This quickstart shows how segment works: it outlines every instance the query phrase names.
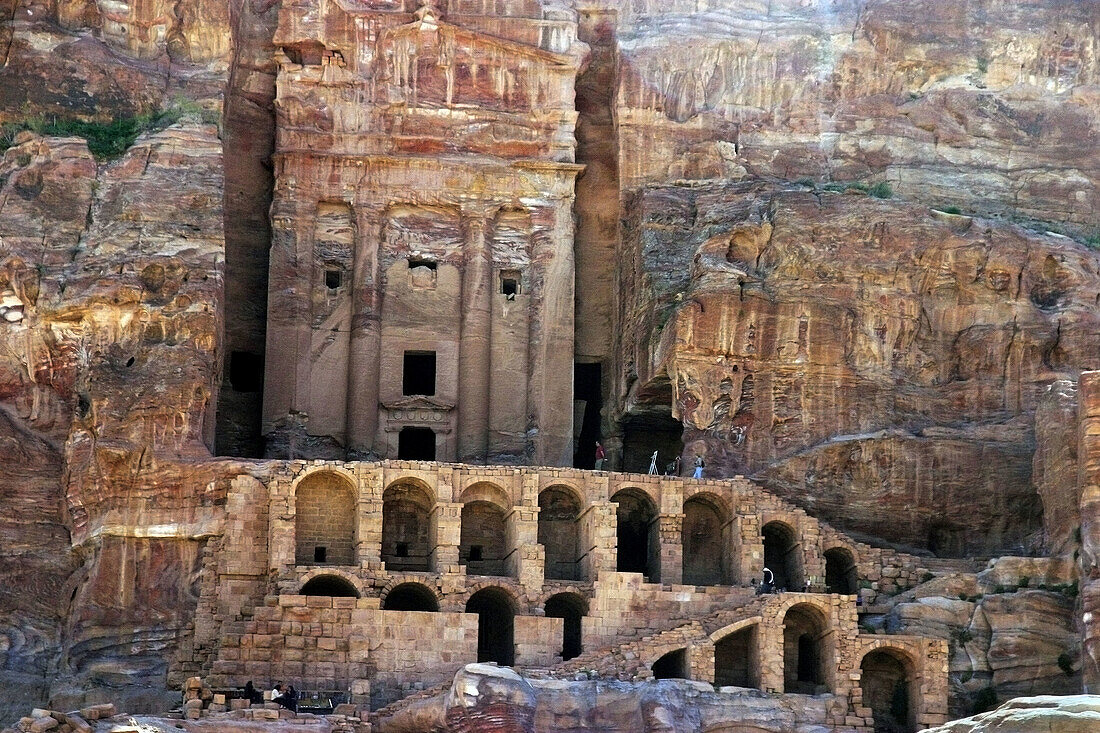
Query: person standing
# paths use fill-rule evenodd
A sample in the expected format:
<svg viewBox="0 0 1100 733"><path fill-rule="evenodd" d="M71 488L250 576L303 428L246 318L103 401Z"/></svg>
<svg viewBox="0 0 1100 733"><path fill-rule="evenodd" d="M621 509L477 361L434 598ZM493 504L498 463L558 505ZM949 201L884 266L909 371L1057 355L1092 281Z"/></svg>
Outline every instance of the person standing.
<svg viewBox="0 0 1100 733"><path fill-rule="evenodd" d="M703 470L705 466L705 462L701 454L696 454L694 461L694 472L692 478L699 479L703 478Z"/></svg>
<svg viewBox="0 0 1100 733"><path fill-rule="evenodd" d="M606 451L600 442L596 440L594 470L599 471L603 470L606 457Z"/></svg>

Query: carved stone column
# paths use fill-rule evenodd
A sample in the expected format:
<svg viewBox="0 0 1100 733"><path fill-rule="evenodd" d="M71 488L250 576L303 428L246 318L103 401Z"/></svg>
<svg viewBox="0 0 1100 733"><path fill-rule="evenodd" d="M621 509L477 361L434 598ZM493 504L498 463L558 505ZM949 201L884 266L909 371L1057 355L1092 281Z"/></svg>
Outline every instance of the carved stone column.
<svg viewBox="0 0 1100 733"><path fill-rule="evenodd" d="M481 215L466 217L465 264L462 277L462 311L459 353L458 400L458 461L472 463L485 463L487 456L489 417L489 384L491 349L491 317L492 267L490 246L487 237L487 219Z"/></svg>
<svg viewBox="0 0 1100 733"><path fill-rule="evenodd" d="M352 308L350 346L348 364L347 415L347 429L346 444L350 459L386 457L373 445L378 431L379 401L379 360L381 345L381 293L378 258L383 222L383 212L380 208L363 206L356 209L358 236L355 246L352 279Z"/></svg>

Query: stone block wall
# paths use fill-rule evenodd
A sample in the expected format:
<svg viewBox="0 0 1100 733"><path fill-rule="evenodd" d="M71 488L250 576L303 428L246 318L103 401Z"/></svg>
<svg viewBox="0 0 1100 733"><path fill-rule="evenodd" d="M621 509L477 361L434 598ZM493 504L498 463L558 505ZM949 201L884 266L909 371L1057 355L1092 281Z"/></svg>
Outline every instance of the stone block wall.
<svg viewBox="0 0 1100 733"><path fill-rule="evenodd" d="M750 674L762 689L783 691L784 623L775 598L802 599L828 629L827 686L838 695L850 694L859 668L857 606L852 595L824 594L825 553L841 548L850 555L866 603L918 583L926 572L917 558L860 544L743 479L692 479L529 467L487 467L399 461L361 463L288 461L272 464L266 485L248 476L235 480L228 502L239 512L213 552L203 577L205 603L195 624L208 648L205 656L194 650L191 667L227 684L280 679L304 688L350 689L380 705L445 679L462 665L479 659L478 616L465 606L478 591L491 590L514 614L510 643L517 666L548 669L561 663L566 620L544 616L548 598L565 592L580 618L582 656L619 646L628 651L599 658L615 675L646 675L657 654L684 649L689 672L694 679L714 680L716 632L753 618L758 625ZM650 550L660 562L658 583L640 573L617 572L616 500L628 493L656 528ZM756 597L752 581L760 581L765 555L765 528L779 526L790 539L791 570L815 592ZM310 532L316 517L339 512L339 531L353 551L338 562L301 562L299 523L302 510L313 513L303 525ZM386 537L394 531L393 498L417 496L416 536L428 561L413 571L394 561ZM703 544L707 558L692 557L694 539L683 537L685 504L705 506L712 532ZM418 586L438 611L384 610L390 591L404 583ZM679 583L686 560L690 568L720 565L726 582L700 586ZM545 578L546 549L538 539L553 535L556 558L574 569L576 580ZM299 596L307 582L327 576L356 597ZM476 545L482 546L482 560L472 559ZM330 503L315 487L328 487ZM334 522L316 524L332 533Z"/></svg>

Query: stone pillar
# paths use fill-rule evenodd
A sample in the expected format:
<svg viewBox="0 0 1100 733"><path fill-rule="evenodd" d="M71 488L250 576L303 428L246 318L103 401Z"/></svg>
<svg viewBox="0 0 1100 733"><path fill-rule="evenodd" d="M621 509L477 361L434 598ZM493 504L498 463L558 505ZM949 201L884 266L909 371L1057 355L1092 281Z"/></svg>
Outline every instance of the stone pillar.
<svg viewBox="0 0 1100 733"><path fill-rule="evenodd" d="M574 228L572 202L573 181L580 167L563 166L562 172L569 182L570 196L553 201L553 208L532 211L533 221L550 227L550 234L535 236L532 245L532 269L539 268L532 279L539 291L533 303L529 333L529 409L539 430L535 438L535 462L540 465L571 466L573 453L573 391L575 262L573 244Z"/></svg>
<svg viewBox="0 0 1100 733"><path fill-rule="evenodd" d="M740 515L739 520L740 537L739 552L740 577L743 582L752 580L761 581L764 564L764 549L762 540L760 518L757 513Z"/></svg>
<svg viewBox="0 0 1100 733"><path fill-rule="evenodd" d="M659 570L661 583L674 585L682 583L682 536L683 512L672 514L661 514L658 519L659 555L660 566Z"/></svg>
<svg viewBox="0 0 1100 733"><path fill-rule="evenodd" d="M367 207L356 207L358 234L355 244L352 278L351 329L348 368L346 443L350 459L374 457L384 457L385 447L375 447L374 442L378 429L379 403L379 361L381 345L381 289L379 273L379 251L383 222L382 209Z"/></svg>
<svg viewBox="0 0 1100 733"><path fill-rule="evenodd" d="M269 258L268 321L266 336L262 431L265 436L283 426L289 414L307 411L308 405L310 368L309 357L311 311L311 296L313 212L308 211L304 201L297 201L299 194L293 182L283 182L276 188L272 208L272 239Z"/></svg>
<svg viewBox="0 0 1100 733"><path fill-rule="evenodd" d="M541 588L544 580L545 550L538 542L538 507L522 506L515 506L505 518L506 526L506 571L509 576L515 578L535 596Z"/></svg>
<svg viewBox="0 0 1100 733"><path fill-rule="evenodd" d="M430 550L429 567L432 572L443 573L461 573L462 569L459 563L459 548L461 537L461 516L462 504L440 501L435 506L429 516L429 542Z"/></svg>
<svg viewBox="0 0 1100 733"><path fill-rule="evenodd" d="M269 482L269 569L281 572L286 568L295 566L294 505L289 478L280 476Z"/></svg>
<svg viewBox="0 0 1100 733"><path fill-rule="evenodd" d="M582 510L577 519L580 539L579 566L579 579L585 581L596 581L602 571L612 572L616 569L617 551L616 505L608 501L592 503Z"/></svg>
<svg viewBox="0 0 1100 733"><path fill-rule="evenodd" d="M464 218L466 233L464 252L465 263L462 275L462 310L459 352L458 399L458 462L481 463L486 462L489 421L489 382L491 351L491 314L492 270L491 253L487 236L487 223L485 217L476 215Z"/></svg>
<svg viewBox="0 0 1100 733"><path fill-rule="evenodd" d="M357 548L357 562L364 570L381 570L382 519L384 480L383 468L377 467L367 468L359 467L359 477Z"/></svg>

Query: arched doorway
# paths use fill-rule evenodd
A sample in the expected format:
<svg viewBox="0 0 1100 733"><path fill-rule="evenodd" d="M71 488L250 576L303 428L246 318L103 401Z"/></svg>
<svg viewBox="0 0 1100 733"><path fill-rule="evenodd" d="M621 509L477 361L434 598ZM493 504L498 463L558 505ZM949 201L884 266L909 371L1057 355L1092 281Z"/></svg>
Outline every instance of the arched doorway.
<svg viewBox="0 0 1100 733"><path fill-rule="evenodd" d="M586 600L581 596L575 593L564 592L550 597L543 606L546 617L563 619L563 640L561 653L563 661L571 659L579 655L582 650L582 618L588 613L588 605Z"/></svg>
<svg viewBox="0 0 1100 733"><path fill-rule="evenodd" d="M727 635L715 643L715 669L714 682L715 686L733 686L747 688L760 688L760 668L758 644L758 629L756 624L751 625Z"/></svg>
<svg viewBox="0 0 1100 733"><path fill-rule="evenodd" d="M382 610L405 611L438 612L439 608L438 599L435 593L427 587L419 583L408 582L397 585L388 592L382 604Z"/></svg>
<svg viewBox="0 0 1100 733"><path fill-rule="evenodd" d="M579 530L577 521L582 505L572 490L563 486L552 486L539 493L538 542L543 545L545 553L545 577L549 579L570 580L579 580L581 575L577 559L581 553L579 549Z"/></svg>
<svg viewBox="0 0 1100 733"><path fill-rule="evenodd" d="M795 530L783 522L773 521L761 528L764 547L764 565L774 573L774 583L777 588L793 591L802 591L803 579L801 549Z"/></svg>
<svg viewBox="0 0 1100 733"><path fill-rule="evenodd" d="M828 691L828 671L831 659L826 642L827 619L820 610L807 604L798 604L787 611L784 618L784 693L818 694Z"/></svg>
<svg viewBox="0 0 1100 733"><path fill-rule="evenodd" d="M359 594L354 585L343 577L325 574L316 576L305 583L299 591L299 595L314 596L343 597L351 597L358 598Z"/></svg>
<svg viewBox="0 0 1100 733"><path fill-rule="evenodd" d="M710 494L697 494L684 502L684 516L681 536L682 540L683 581L686 585L709 586L730 583L730 530L728 515L721 500Z"/></svg>
<svg viewBox="0 0 1100 733"><path fill-rule="evenodd" d="M879 649L867 653L862 660L860 684L864 706L872 709L874 732L879 733L909 733L915 730L915 708L910 673L911 663L908 658L893 650Z"/></svg>
<svg viewBox="0 0 1100 733"><path fill-rule="evenodd" d="M477 500L463 504L461 515L461 528L459 554L459 562L466 566L468 575L502 576L506 574L504 561L505 551L505 516L502 508L489 501Z"/></svg>
<svg viewBox="0 0 1100 733"><path fill-rule="evenodd" d="M687 648L681 648L667 653L654 662L651 667L655 679L690 679L690 672Z"/></svg>
<svg viewBox="0 0 1100 733"><path fill-rule="evenodd" d="M300 565L317 564L352 565L356 562L354 555L357 517L354 486L346 477L331 471L318 471L302 479L295 489L295 549L296 563Z"/></svg>
<svg viewBox="0 0 1100 733"><path fill-rule="evenodd" d="M855 595L858 591L858 572L855 560L851 552L845 547L834 547L824 552L825 566L825 582L830 593L836 593L846 595Z"/></svg>
<svg viewBox="0 0 1100 733"><path fill-rule="evenodd" d="M494 662L503 666L512 666L514 662L514 624L515 608L512 600L507 592L499 588L485 588L472 595L466 605L465 612L478 614L478 647L477 656L478 662Z"/></svg>
<svg viewBox="0 0 1100 733"><path fill-rule="evenodd" d="M639 489L622 489L611 497L611 501L617 504L617 560L616 569L620 572L636 572L644 574L650 582L660 582L658 519L656 507L651 499Z"/></svg>
<svg viewBox="0 0 1100 733"><path fill-rule="evenodd" d="M382 541L381 555L388 571L429 571L429 516L435 502L430 492L417 482L406 481L395 483L385 490L383 496Z"/></svg>

